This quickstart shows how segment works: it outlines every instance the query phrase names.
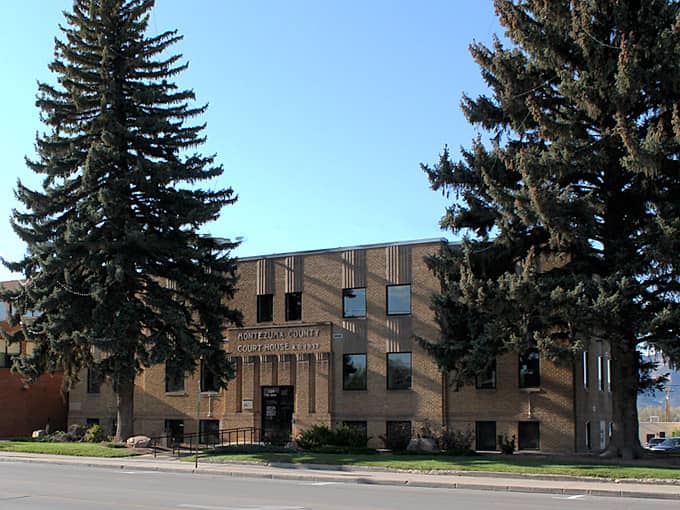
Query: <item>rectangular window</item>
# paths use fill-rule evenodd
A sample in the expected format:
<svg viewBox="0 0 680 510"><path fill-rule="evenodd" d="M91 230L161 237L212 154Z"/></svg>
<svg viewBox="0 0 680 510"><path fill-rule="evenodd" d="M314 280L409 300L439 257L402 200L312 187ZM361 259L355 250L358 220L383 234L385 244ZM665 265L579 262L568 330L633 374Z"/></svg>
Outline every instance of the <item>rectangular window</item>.
<svg viewBox="0 0 680 510"><path fill-rule="evenodd" d="M518 450L538 450L540 447L540 422L532 421L530 422L519 422L518 427Z"/></svg>
<svg viewBox="0 0 680 510"><path fill-rule="evenodd" d="M199 425L199 443L207 445L213 445L219 442L219 420L200 420Z"/></svg>
<svg viewBox="0 0 680 510"><path fill-rule="evenodd" d="M600 391L604 391L604 359L602 356L598 356L597 372L598 380L598 387Z"/></svg>
<svg viewBox="0 0 680 510"><path fill-rule="evenodd" d="M165 434L167 437L168 446L171 446L173 444L181 444L184 440L184 421L176 419L166 419L164 428Z"/></svg>
<svg viewBox="0 0 680 510"><path fill-rule="evenodd" d="M606 421L602 420L600 421L599 442L599 446L600 450L604 450L606 448L607 430L607 425Z"/></svg>
<svg viewBox="0 0 680 510"><path fill-rule="evenodd" d="M366 288L349 288L347 289L343 289L342 293L343 301L343 318L349 318L366 317Z"/></svg>
<svg viewBox="0 0 680 510"><path fill-rule="evenodd" d="M3 301L0 301L0 320L7 320L8 314L7 308L7 303Z"/></svg>
<svg viewBox="0 0 680 510"><path fill-rule="evenodd" d="M218 392L219 388L218 379L216 375L209 369L205 360L201 360L200 373L201 378L200 381L200 392Z"/></svg>
<svg viewBox="0 0 680 510"><path fill-rule="evenodd" d="M366 439L368 435L367 428L367 421L352 421L342 421L342 425L350 428L362 434Z"/></svg>
<svg viewBox="0 0 680 510"><path fill-rule="evenodd" d="M273 322L273 294L265 294L263 295L257 295L257 323L266 322Z"/></svg>
<svg viewBox="0 0 680 510"><path fill-rule="evenodd" d="M86 418L86 425L88 428L94 425L99 425L100 423L100 422L99 418Z"/></svg>
<svg viewBox="0 0 680 510"><path fill-rule="evenodd" d="M406 284L404 285L393 285L387 286L387 315L406 315L411 313L411 284Z"/></svg>
<svg viewBox="0 0 680 510"><path fill-rule="evenodd" d="M293 292L291 293L285 293L285 317L286 321L297 321L302 320L302 292Z"/></svg>
<svg viewBox="0 0 680 510"><path fill-rule="evenodd" d="M166 393L173 393L184 392L184 372L177 369L166 363L165 370L165 389Z"/></svg>
<svg viewBox="0 0 680 510"><path fill-rule="evenodd" d="M343 390L367 390L367 358L366 354L345 354L343 357Z"/></svg>
<svg viewBox="0 0 680 510"><path fill-rule="evenodd" d="M496 389L496 359L494 358L484 372L480 374L476 375L475 381L477 389Z"/></svg>
<svg viewBox="0 0 680 510"><path fill-rule="evenodd" d="M92 394L96 394L100 393L100 389L102 381L102 376L100 370L94 366L87 369L87 393Z"/></svg>
<svg viewBox="0 0 680 510"><path fill-rule="evenodd" d="M497 451L496 438L496 421L477 421L475 424L475 449L479 451Z"/></svg>
<svg viewBox="0 0 680 510"><path fill-rule="evenodd" d="M540 387L540 355L537 349L533 348L519 355L519 388L536 388Z"/></svg>
<svg viewBox="0 0 680 510"><path fill-rule="evenodd" d="M411 388L412 380L411 352L400 353L387 353L387 389L392 390L403 390Z"/></svg>
<svg viewBox="0 0 680 510"><path fill-rule="evenodd" d="M607 358L606 361L606 373L607 387L607 391L610 392L612 391L612 367L611 358Z"/></svg>
<svg viewBox="0 0 680 510"><path fill-rule="evenodd" d="M406 450L411 439L411 421L387 421L386 424L386 442L385 440L386 447L392 450L397 451Z"/></svg>
<svg viewBox="0 0 680 510"><path fill-rule="evenodd" d="M591 421L590 423L589 421L585 423L584 434L584 440L586 449L590 450L592 446L591 429Z"/></svg>
<svg viewBox="0 0 680 510"><path fill-rule="evenodd" d="M589 383L589 370L588 355L588 351L583 351L582 356L583 381L583 385L585 389L588 389Z"/></svg>

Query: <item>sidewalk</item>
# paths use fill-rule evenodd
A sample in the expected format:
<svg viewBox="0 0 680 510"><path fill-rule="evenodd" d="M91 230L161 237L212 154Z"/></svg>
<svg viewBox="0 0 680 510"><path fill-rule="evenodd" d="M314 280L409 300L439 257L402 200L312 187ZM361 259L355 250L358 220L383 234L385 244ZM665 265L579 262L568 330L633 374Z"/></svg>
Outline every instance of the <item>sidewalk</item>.
<svg viewBox="0 0 680 510"><path fill-rule="evenodd" d="M602 496L619 496L637 498L680 499L680 484L644 481L602 480L563 476L531 475L512 475L496 473L462 472L441 474L434 472L393 471L364 467L303 465L295 464L280 464L270 465L238 462L214 463L200 460L197 471L192 462L182 462L174 458L160 457L154 459L152 455L121 458L99 458L1 452L0 462L36 462L60 465L86 466L96 468L206 474L239 477L310 481L412 486L421 487L539 493L545 493L569 496L583 495Z"/></svg>

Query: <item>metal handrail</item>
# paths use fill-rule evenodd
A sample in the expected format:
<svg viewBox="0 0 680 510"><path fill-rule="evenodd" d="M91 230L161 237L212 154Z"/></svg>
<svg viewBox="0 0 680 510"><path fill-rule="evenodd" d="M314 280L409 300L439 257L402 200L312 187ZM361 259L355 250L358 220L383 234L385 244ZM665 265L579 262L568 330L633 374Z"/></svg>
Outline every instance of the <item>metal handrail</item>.
<svg viewBox="0 0 680 510"><path fill-rule="evenodd" d="M261 429L253 427L243 427L239 428L222 429L212 432L195 432L183 434L183 439L177 442L174 435L168 434L151 438L151 447L156 458L158 449L163 447L172 449L173 456L181 456L182 450L188 450L188 454L198 454L200 449L221 447L227 445L239 445L256 444L261 442Z"/></svg>

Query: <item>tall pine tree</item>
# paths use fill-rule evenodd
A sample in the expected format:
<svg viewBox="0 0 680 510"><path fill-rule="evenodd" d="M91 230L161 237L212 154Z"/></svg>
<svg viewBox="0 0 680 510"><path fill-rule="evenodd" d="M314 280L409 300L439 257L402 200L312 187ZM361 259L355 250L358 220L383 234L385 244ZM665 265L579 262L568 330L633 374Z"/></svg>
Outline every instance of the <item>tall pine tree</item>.
<svg viewBox="0 0 680 510"><path fill-rule="evenodd" d="M487 142L479 136L456 162L446 147L436 165L423 165L433 188L452 198L441 225L463 235L464 241L428 261L443 283L443 292L435 298L434 307L442 333L441 341L423 341L442 367L463 382L484 369L495 354L537 347L547 358L567 363L593 339L609 344L612 361L613 432L608 453L630 458L641 454L635 394L664 382L651 377L650 366L639 355L640 346L650 345L675 364L680 363L680 213L680 4L673 0L495 0L494 5L508 43L495 38L491 47L473 43L471 51L491 92L476 98L463 97L462 108L469 122L487 134Z"/></svg>
<svg viewBox="0 0 680 510"><path fill-rule="evenodd" d="M43 313L25 324L21 333L36 345L32 355L19 359L15 368L30 378L49 371L63 371L67 385L74 384L85 367L110 380L117 395L117 440L133 435L133 394L135 376L150 365L164 363L175 372L194 371L200 358L224 386L234 373L222 346L225 324L240 324L241 314L224 303L235 293L236 267L230 252L237 244L199 234L200 227L218 218L223 207L236 201L232 189L204 190L199 184L223 174L213 157L189 152L204 142L203 125L189 125L190 120L204 113L206 106L192 106L194 92L179 89L171 80L187 68L180 55L164 56L167 49L182 38L175 30L149 37L147 27L153 0L75 0L72 12L65 14L67 25L61 28L63 38L55 40L55 58L49 67L59 85L40 83L37 103L47 130L36 141L37 158L27 161L30 169L43 177L42 190L30 190L19 181L16 195L24 209L13 211L12 227L28 247L26 258L6 266L25 275L26 285L8 296L14 304L13 322L18 322L31 309Z"/></svg>

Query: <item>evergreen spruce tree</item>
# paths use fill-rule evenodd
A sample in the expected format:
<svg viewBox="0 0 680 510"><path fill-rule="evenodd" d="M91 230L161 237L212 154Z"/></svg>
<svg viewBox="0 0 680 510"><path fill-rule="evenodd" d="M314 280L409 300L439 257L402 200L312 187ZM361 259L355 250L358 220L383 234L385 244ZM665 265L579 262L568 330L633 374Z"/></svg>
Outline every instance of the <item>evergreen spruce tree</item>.
<svg viewBox="0 0 680 510"><path fill-rule="evenodd" d="M443 289L433 305L443 338L422 340L444 369L460 384L485 369L496 354L537 347L547 359L569 364L591 340L602 340L609 347L612 364L613 432L607 454L629 458L641 455L635 395L663 383L640 355L640 347L651 346L676 366L680 361L680 264L680 3L667 0L495 0L494 4L508 43L495 38L492 47L472 43L471 52L491 93L474 98L463 96L462 107L468 121L489 137L476 139L457 162L446 147L435 165L423 165L433 188L452 198L441 225L463 236L463 242L429 259L430 268L442 279Z"/></svg>
<svg viewBox="0 0 680 510"><path fill-rule="evenodd" d="M75 0L72 12L67 13L61 39L55 40L55 59L49 66L59 84L40 83L37 104L47 131L36 138L37 159L27 161L29 169L43 176L42 190L31 190L19 181L16 195L23 208L13 211L12 227L29 246L24 260L6 266L25 275L26 285L8 296L14 304L12 320L16 323L32 309L42 313L24 324L20 334L36 344L33 354L17 360L16 369L32 379L45 372L63 371L68 387L77 381L84 368L110 381L117 396L117 441L133 435L134 377L151 365L163 363L175 374L196 370L199 358L224 386L234 373L222 345L225 324L240 324L242 314L224 303L235 293L236 278L235 260L229 254L237 244L199 234L199 228L218 217L222 208L236 200L232 189L204 190L199 184L223 174L213 157L189 152L204 142L203 125L187 125L207 108L193 105L193 91L179 89L171 80L186 68L179 55L165 56L165 51L182 38L175 30L149 37L147 27L153 0Z"/></svg>

